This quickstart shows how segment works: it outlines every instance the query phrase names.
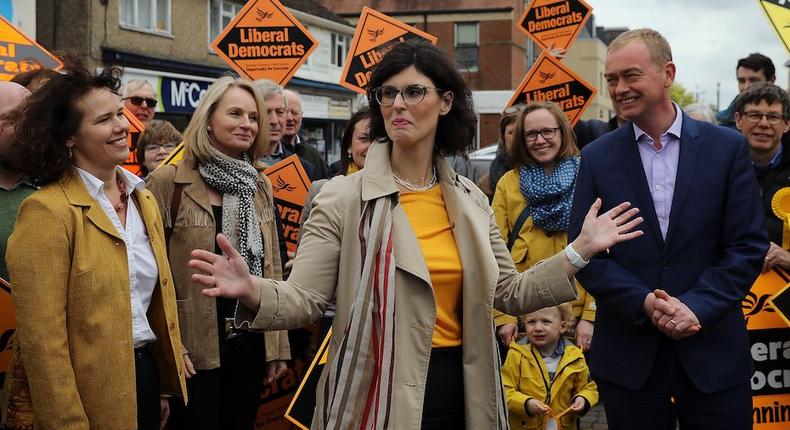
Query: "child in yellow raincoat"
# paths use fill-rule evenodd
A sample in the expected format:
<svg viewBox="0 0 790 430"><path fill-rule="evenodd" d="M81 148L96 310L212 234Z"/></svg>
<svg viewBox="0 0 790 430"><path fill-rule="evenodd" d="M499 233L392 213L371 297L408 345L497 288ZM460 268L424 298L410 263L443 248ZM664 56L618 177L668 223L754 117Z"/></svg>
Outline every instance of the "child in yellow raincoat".
<svg viewBox="0 0 790 430"><path fill-rule="evenodd" d="M510 429L546 429L549 419L554 417L561 430L577 430L578 417L585 413L598 402L597 385L590 378L589 368L580 349L562 337L567 327L567 322L571 315L571 307L568 303L558 306L545 308L522 317L526 328L526 338L510 344L510 350L502 369L502 380L505 388L510 417Z"/></svg>

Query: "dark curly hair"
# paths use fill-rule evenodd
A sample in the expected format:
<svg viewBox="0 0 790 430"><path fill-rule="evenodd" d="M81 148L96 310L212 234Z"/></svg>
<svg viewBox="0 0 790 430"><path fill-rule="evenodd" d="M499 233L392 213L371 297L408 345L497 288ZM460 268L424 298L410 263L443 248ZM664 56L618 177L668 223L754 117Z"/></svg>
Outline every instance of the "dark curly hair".
<svg viewBox="0 0 790 430"><path fill-rule="evenodd" d="M357 124L361 121L371 118L371 113L369 107L363 107L352 115L348 121L344 130L341 142L340 157L340 169L339 173L345 175L348 170L349 165L353 162L352 157L348 152L352 142L354 130Z"/></svg>
<svg viewBox="0 0 790 430"><path fill-rule="evenodd" d="M371 110L371 138L389 140L379 104L374 96L374 90L382 85L387 80L410 66L414 66L416 70L430 79L435 86L446 92L452 92L454 97L450 111L445 115L439 117L434 148L434 152L443 156L456 155L466 156L469 151L473 150L477 124L471 92L454 64L440 48L416 38L395 44L384 56L373 71L367 87L367 95Z"/></svg>
<svg viewBox="0 0 790 430"><path fill-rule="evenodd" d="M4 158L10 160L15 170L24 173L43 185L58 180L72 165L66 141L78 131L83 114L78 104L91 90L106 88L117 95L121 84L121 70L116 67L105 68L100 75L93 75L74 58L64 59L64 73L52 76L17 108L4 115L3 120L15 125Z"/></svg>

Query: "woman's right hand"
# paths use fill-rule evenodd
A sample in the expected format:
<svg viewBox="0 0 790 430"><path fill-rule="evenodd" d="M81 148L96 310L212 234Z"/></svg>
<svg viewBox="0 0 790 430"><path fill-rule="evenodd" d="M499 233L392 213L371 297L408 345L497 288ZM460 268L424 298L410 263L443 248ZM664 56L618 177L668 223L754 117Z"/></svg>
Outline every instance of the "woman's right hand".
<svg viewBox="0 0 790 430"><path fill-rule="evenodd" d="M598 212L602 203L600 198L597 198L586 215L579 235L572 243L572 247L584 260L588 260L594 255L608 249L615 244L641 236L644 233L640 230L631 231L644 221L642 217L634 217L639 213L639 208L631 208L630 202L624 202L598 216Z"/></svg>
<svg viewBox="0 0 790 430"><path fill-rule="evenodd" d="M215 297L220 296L230 298L238 298L248 309L257 312L260 302L260 295L255 277L249 273L249 269L243 258L233 247L224 235L217 234L217 243L224 256L219 255L203 250L193 250L191 254L192 258L189 262L189 266L199 272L192 275L192 281L205 287L201 293L208 297Z"/></svg>
<svg viewBox="0 0 790 430"><path fill-rule="evenodd" d="M188 353L184 353L183 356L185 371L185 379L189 379L196 374L196 371Z"/></svg>

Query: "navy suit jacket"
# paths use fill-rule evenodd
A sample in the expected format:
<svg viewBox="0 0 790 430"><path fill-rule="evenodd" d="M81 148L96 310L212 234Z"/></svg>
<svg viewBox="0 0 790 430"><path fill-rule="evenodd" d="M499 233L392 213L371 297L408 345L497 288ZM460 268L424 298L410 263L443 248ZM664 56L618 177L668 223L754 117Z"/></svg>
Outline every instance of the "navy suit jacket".
<svg viewBox="0 0 790 430"><path fill-rule="evenodd" d="M756 181L744 138L732 130L697 121L683 114L679 160L666 240L662 237L631 123L601 137L583 149L572 210L569 241L578 236L585 215L597 196L603 200L601 213L626 200L638 208L645 221L640 225L645 235L612 247L609 253L598 254L577 276L583 287L596 298L597 310L591 365L593 376L633 390L642 387L651 372L662 335L643 311L644 298L655 289L663 289L686 304L700 320L703 329L693 336L672 342L679 359L694 385L703 392L711 393L726 389L751 378L753 369L741 303L760 271L768 246Z"/></svg>

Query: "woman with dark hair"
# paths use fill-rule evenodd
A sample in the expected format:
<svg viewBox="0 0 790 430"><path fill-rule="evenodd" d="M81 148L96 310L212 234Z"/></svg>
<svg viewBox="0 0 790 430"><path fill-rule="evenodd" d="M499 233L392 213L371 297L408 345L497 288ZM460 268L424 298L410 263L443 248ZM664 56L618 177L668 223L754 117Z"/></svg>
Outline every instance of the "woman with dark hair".
<svg viewBox="0 0 790 430"><path fill-rule="evenodd" d="M516 271L496 226L486 196L469 180L453 172L443 157L462 153L472 147L476 127L471 94L457 68L438 47L413 40L396 44L374 69L367 89L371 108L371 136L378 139L369 150L361 173L332 179L317 196L288 282L251 277L242 259L222 235L217 240L227 258L197 250L189 264L201 272L192 278L206 287L202 293L241 298L236 320L259 329L298 327L319 318L334 298L337 307L326 367L320 380L312 429L368 428L428 429L439 428L501 429L508 427L491 314L493 306L517 315L576 298L570 278L591 255L642 233L629 231L641 221L625 203L598 217L599 202L592 206L582 232L565 253L560 253L522 274Z"/></svg>
<svg viewBox="0 0 790 430"><path fill-rule="evenodd" d="M13 287L19 349L26 368L37 429L111 428L116 429L158 429L166 423L168 411L165 395L187 398L175 296L166 253L162 223L154 197L143 186L142 180L118 166L128 158L127 136L129 127L118 92L120 70L110 67L97 77L80 67L69 66L66 74L51 77L20 106L5 117L15 125L9 157L20 171L37 179L44 186L25 200L20 209L6 256Z"/></svg>
<svg viewBox="0 0 790 430"><path fill-rule="evenodd" d="M144 178L151 172L157 168L178 145L182 140L182 135L169 121L153 119L147 124L137 143L136 152L137 161L140 167L140 176Z"/></svg>
<svg viewBox="0 0 790 430"><path fill-rule="evenodd" d="M253 274L281 280L281 258L279 250L272 186L266 175L257 171L253 165L270 141L263 99L251 81L224 76L213 83L202 97L184 134L184 158L175 165L161 166L147 177L147 186L154 194L169 230L168 253L173 270L186 362L190 402L184 411L174 410L173 429L248 430L254 427L263 386L284 375L290 354L287 331L256 332L242 329L232 321L238 300L202 296L190 277L195 272L186 265L192 249L215 250L217 232L228 236L241 251Z"/></svg>
<svg viewBox="0 0 790 430"><path fill-rule="evenodd" d="M341 142L341 151L340 159L329 166L330 175L328 176L333 177L339 174L344 175L354 173L360 170L364 167L364 161L371 143L369 132L370 126L370 111L368 107L363 107L352 115L348 121L344 130Z"/></svg>

